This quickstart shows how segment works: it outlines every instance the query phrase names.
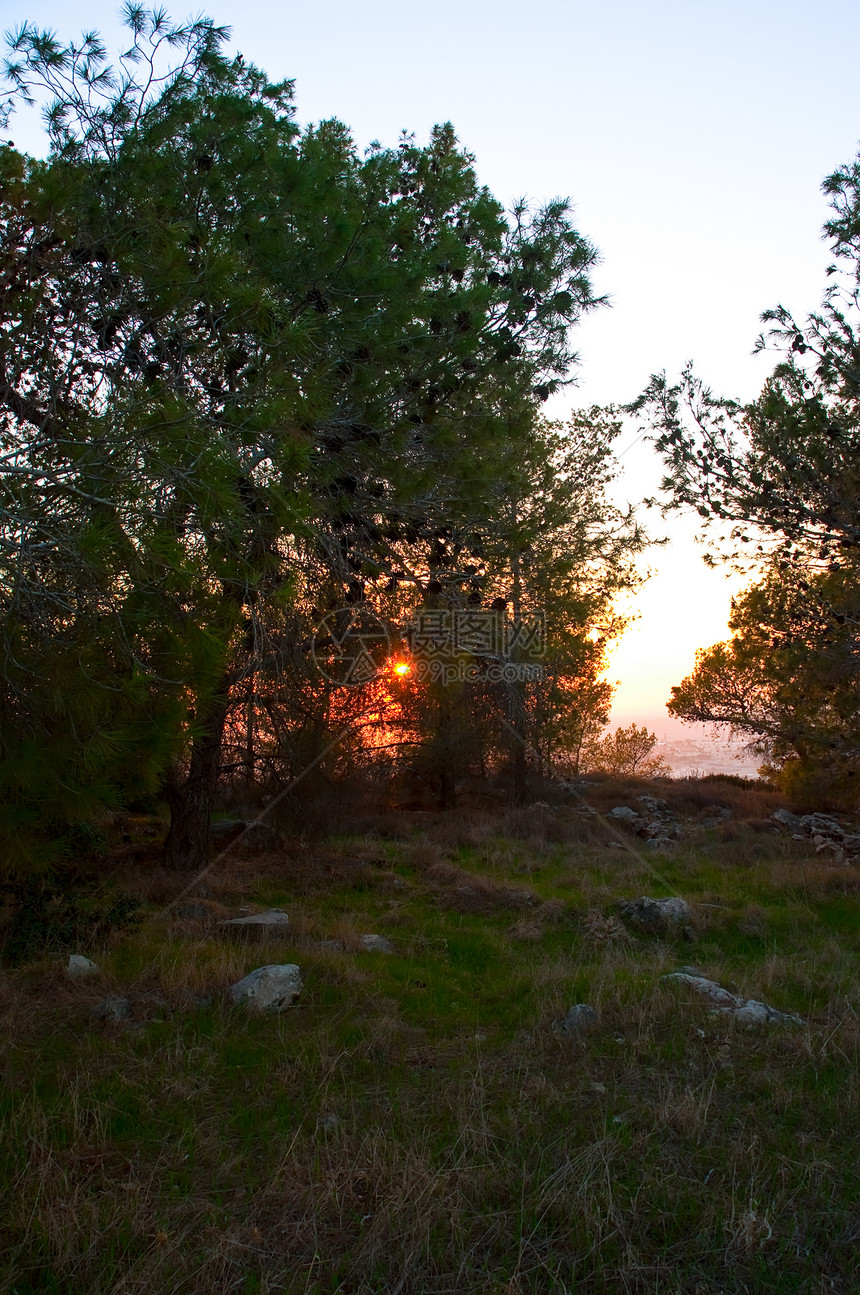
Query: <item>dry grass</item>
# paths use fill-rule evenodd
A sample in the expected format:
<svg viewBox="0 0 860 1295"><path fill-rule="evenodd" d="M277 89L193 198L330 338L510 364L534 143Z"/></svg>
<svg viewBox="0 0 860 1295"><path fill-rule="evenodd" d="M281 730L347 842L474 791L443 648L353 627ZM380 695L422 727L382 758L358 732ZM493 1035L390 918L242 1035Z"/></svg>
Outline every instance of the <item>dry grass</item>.
<svg viewBox="0 0 860 1295"><path fill-rule="evenodd" d="M503 835L504 811L416 818L407 831L291 845L278 855L237 860L205 877L204 916L185 920L164 909L183 887L152 865L112 877L147 901L141 927L93 950L104 970L97 979L72 984L54 954L0 976L0 1023L6 1031L0 1133L5 1210L0 1229L0 1292L82 1295L231 1295L241 1293L388 1295L602 1293L853 1292L859 1288L855 1115L860 1103L860 984L856 956L860 871L808 858L802 844L742 826L762 813L759 790L729 787L739 827L734 841L703 835L654 860L555 832L568 810L555 808L534 831ZM804 1028L746 1032L662 975L688 962L728 987L805 1016ZM664 892L653 870L695 906L698 939L684 946L630 933L615 915L614 900ZM225 990L255 965L298 960L306 985L298 1005L278 1018L256 1018L229 1006ZM218 937L213 921L240 906L287 908L290 932L251 949ZM594 1006L599 1025L586 1036L565 1035L555 1024L577 1000ZM131 1016L113 1025L92 1021L91 1006L110 993L132 999ZM394 934L396 955L366 953L357 938L368 931ZM720 796L679 788L691 817ZM595 798L608 807L626 798L604 784Z"/></svg>

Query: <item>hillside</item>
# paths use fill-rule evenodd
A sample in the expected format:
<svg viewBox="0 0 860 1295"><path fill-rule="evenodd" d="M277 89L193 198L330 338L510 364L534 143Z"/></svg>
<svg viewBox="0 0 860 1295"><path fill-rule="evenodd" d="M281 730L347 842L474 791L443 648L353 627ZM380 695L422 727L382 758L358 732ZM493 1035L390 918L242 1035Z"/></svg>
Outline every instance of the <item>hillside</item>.
<svg viewBox="0 0 860 1295"><path fill-rule="evenodd" d="M860 1105L857 934L860 870L775 824L776 793L719 779L659 783L598 781L525 810L474 808L438 814L397 811L369 815L338 836L285 840L265 854L231 850L197 883L162 872L152 846L156 824L131 818L75 910L78 933L57 923L45 952L28 951L18 922L18 965L3 972L3 1195L0 1289L11 1292L368 1293L517 1292L847 1292L857 1290L856 1148ZM269 1016L232 1005L227 990L254 967L297 963L304 985L296 1004ZM751 1028L695 991L696 974L795 1018ZM620 805L643 811L642 795L666 802L662 820L679 824L677 843L650 846L608 811ZM651 932L617 907L640 896L684 898L690 920ZM288 911L289 925L260 940L230 938L219 921L274 908ZM72 981L64 969L70 950L96 960L98 973ZM86 911L104 914L86 937ZM594 1010L566 1017L576 1003Z"/></svg>

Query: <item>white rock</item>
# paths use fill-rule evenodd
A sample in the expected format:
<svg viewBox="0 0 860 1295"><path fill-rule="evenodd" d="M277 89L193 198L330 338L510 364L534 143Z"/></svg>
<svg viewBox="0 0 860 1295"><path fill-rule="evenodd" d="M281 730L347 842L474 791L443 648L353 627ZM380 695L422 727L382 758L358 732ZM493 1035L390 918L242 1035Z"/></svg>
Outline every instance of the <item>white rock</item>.
<svg viewBox="0 0 860 1295"><path fill-rule="evenodd" d="M683 982L687 984L697 992L719 1006L735 1010L741 1007L744 1001L712 980L685 972L677 971L662 978Z"/></svg>
<svg viewBox="0 0 860 1295"><path fill-rule="evenodd" d="M257 968L229 989L230 999L236 1004L245 1004L249 1009L260 1012L278 1012L283 1010L299 996L302 988L300 969L296 964L275 964Z"/></svg>
<svg viewBox="0 0 860 1295"><path fill-rule="evenodd" d="M771 1024L782 1024L804 1025L803 1019L780 1011L756 1000L744 1000L707 978L679 971L665 975L662 979L669 979L685 983L714 1004L718 1011L730 1015L739 1023L750 1027Z"/></svg>
<svg viewBox="0 0 860 1295"><path fill-rule="evenodd" d="M617 806L609 811L607 817L626 822L631 824L640 822L641 817L636 811L626 806Z"/></svg>
<svg viewBox="0 0 860 1295"><path fill-rule="evenodd" d="M394 947L389 940L377 934L363 934L358 937L363 950L387 954L391 954L395 952Z"/></svg>
<svg viewBox="0 0 860 1295"><path fill-rule="evenodd" d="M236 918L223 920L218 924L218 928L226 934L254 937L260 939L270 934L283 934L289 924L289 916L285 911L278 909L271 909L264 912Z"/></svg>
<svg viewBox="0 0 860 1295"><path fill-rule="evenodd" d="M806 1024L803 1019L793 1015L784 1013L756 1000L748 1000L743 1006L733 1013L734 1019L743 1024L753 1026L763 1024L785 1024L802 1025Z"/></svg>
<svg viewBox="0 0 860 1295"><path fill-rule="evenodd" d="M93 961L79 954L71 954L66 968L66 972L69 977L73 979L83 979L100 973L100 967Z"/></svg>

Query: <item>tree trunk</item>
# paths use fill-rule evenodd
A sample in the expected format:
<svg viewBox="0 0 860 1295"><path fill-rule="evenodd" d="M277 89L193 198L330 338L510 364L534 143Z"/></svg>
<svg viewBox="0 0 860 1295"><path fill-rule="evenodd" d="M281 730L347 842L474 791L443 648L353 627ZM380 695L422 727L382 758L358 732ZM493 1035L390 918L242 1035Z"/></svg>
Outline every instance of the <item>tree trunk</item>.
<svg viewBox="0 0 860 1295"><path fill-rule="evenodd" d="M524 804L527 798L527 754L523 740L515 740L513 747L512 757L513 787L513 800L515 805L520 806Z"/></svg>
<svg viewBox="0 0 860 1295"><path fill-rule="evenodd" d="M175 871L199 870L206 866L210 823L217 785L223 736L229 703L229 683L225 676L218 686L203 715L200 730L193 740L187 773L184 779L174 771L165 782L164 792L170 811L171 819L163 850L165 868Z"/></svg>
<svg viewBox="0 0 860 1295"><path fill-rule="evenodd" d="M441 809L448 810L456 807L456 782L455 771L452 759L444 758L440 772L440 793Z"/></svg>
<svg viewBox="0 0 860 1295"><path fill-rule="evenodd" d="M508 686L509 692L509 721L516 734L512 752L513 796L514 804L519 806L525 803L527 771L525 684L521 681L513 679ZM512 557L513 590L513 618L515 630L521 625L522 593L519 555L515 553ZM514 659L512 652L512 664Z"/></svg>
<svg viewBox="0 0 860 1295"><path fill-rule="evenodd" d="M245 776L246 788L249 792L255 782L255 765L254 748L255 726L256 696L255 686L256 674L251 672L249 679L246 714L245 755Z"/></svg>

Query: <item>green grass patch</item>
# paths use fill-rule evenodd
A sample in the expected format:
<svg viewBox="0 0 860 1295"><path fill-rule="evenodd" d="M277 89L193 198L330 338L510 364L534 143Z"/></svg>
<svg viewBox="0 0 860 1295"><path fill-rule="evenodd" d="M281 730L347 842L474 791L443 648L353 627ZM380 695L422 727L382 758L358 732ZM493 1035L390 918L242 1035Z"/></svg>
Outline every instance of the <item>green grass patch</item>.
<svg viewBox="0 0 860 1295"><path fill-rule="evenodd" d="M507 839L494 831L464 843L457 822L439 819L424 838L338 840L283 861L230 861L209 877L214 916L180 925L150 897L136 929L111 933L94 953L104 972L96 982L66 983L53 956L4 974L1 1001L7 1045L0 1059L0 1189L10 1205L0 1229L0 1290L10 1292L139 1292L398 1295L468 1291L499 1295L552 1292L851 1292L860 1279L856 1247L856 1148L860 1131L860 979L856 954L860 897L851 870L830 868L777 837L740 829L731 843L706 836L667 855L643 857L582 841ZM805 1017L806 1027L745 1031L663 974L690 963L729 988ZM257 965L298 962L306 985L298 1004L277 1017L256 1017L228 1003L226 989ZM694 905L694 939L661 940L629 933L616 918L615 900L676 892ZM217 934L216 916L241 904L285 907L294 923L285 937L258 945L233 945ZM576 1001L594 1005L599 1024L582 1037L560 1033L555 1024ZM99 1024L90 1009L107 994L130 999L128 1019ZM366 953L356 938L371 931L392 940L395 954Z"/></svg>

